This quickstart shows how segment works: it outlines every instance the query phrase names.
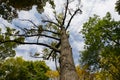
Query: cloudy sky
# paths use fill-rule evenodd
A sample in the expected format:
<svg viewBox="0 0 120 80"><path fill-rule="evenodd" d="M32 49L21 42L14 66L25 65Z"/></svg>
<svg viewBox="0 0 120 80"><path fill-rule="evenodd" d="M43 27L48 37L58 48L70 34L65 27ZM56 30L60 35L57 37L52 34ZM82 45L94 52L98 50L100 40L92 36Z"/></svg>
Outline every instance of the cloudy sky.
<svg viewBox="0 0 120 80"><path fill-rule="evenodd" d="M116 11L115 13L115 8L114 10L116 0L82 0L81 2L81 6L82 14L80 14L76 15L72 21L72 22L69 28L70 34L70 39L69 39L71 46L73 50L74 57L75 63L76 65L80 63L78 61L79 57L79 53L80 55L79 51L82 51L84 46L84 41L82 37L82 34L79 33L82 28L83 23L87 21L90 16L93 16L93 14L96 14L100 16L101 17L105 16L106 12L110 12L111 13L113 18L116 20L120 20L120 16L119 16ZM45 8L45 10L43 14L42 15L42 16L41 16L37 11L35 6L31 9L33 10L27 11L20 11L19 14L19 18L22 19L28 19L32 20L35 24L40 24L41 22L40 23L41 17L44 16L48 15L51 19L53 18L53 14L51 14L52 10L51 12L52 9L51 9L49 4L47 4ZM24 59L29 60L36 60L36 59L29 57L29 53L34 52L41 52L42 50L42 48L38 46L33 46L23 45L25 46L20 46L16 48L17 52L17 55L15 56L23 56ZM55 0L55 2L57 6L56 11L59 12L64 8L64 3L63 1L65 0ZM13 24L16 25L22 25L26 26L31 24L27 22L22 22L18 20L14 19L16 20L13 20ZM46 63L52 68L50 69L55 69L54 62L50 61L46 61ZM12 24L8 24L7 21L4 20L0 18L0 25L2 28L3 24L1 23L7 23L5 24L10 26ZM77 3L78 5L77 0L75 2L71 3L70 7L72 8L76 8L75 7ZM44 39L43 40L44 42Z"/></svg>

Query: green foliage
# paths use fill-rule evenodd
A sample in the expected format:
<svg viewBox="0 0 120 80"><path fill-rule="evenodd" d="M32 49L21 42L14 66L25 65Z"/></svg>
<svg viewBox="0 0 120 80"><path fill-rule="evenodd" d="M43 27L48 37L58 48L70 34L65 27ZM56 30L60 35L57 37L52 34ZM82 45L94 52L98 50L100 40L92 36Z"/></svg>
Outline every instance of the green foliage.
<svg viewBox="0 0 120 80"><path fill-rule="evenodd" d="M22 57L18 57L16 58L12 58L5 60L2 64L1 62L0 69L0 80L2 79L9 80L24 80L22 79L27 80L48 80L48 78L45 74L49 69L49 68L45 63L44 61L26 61L21 58Z"/></svg>
<svg viewBox="0 0 120 80"><path fill-rule="evenodd" d="M120 13L120 0L117 0L116 5L116 7L115 8L119 15Z"/></svg>
<svg viewBox="0 0 120 80"><path fill-rule="evenodd" d="M107 13L105 17L102 18L102 19L95 15L93 18L90 17L89 21L84 24L83 27L82 31L81 31L84 37L85 43L85 50L82 52L81 57L81 64L82 66L87 65L88 70L90 70L95 71L100 69L100 68L104 70L103 71L107 70L105 71L109 72L107 73L112 75L113 80L118 80L113 78L117 77L119 79L118 75L119 76L120 69L117 67L120 66L118 61L115 59L118 59L120 56L119 51L120 53L120 35L119 37L120 33L120 21L116 21L113 19L111 19L111 17L110 13ZM117 70L115 69L119 70L114 72L113 70ZM117 65L113 67L112 65ZM115 75L116 73L117 75Z"/></svg>
<svg viewBox="0 0 120 80"><path fill-rule="evenodd" d="M50 70L46 72L46 77L47 75L50 79L54 79L57 80L55 79L59 80L59 76L60 76L58 71L52 71Z"/></svg>
<svg viewBox="0 0 120 80"><path fill-rule="evenodd" d="M40 24L38 28L38 32L40 35L43 31L43 26L41 25Z"/></svg>
<svg viewBox="0 0 120 80"><path fill-rule="evenodd" d="M1 42L12 40L14 40L22 42L24 41L24 37L20 37L22 36L18 37L12 36L13 33L17 34L15 33L19 31L16 31L16 30L9 27L6 27L6 32L4 33L2 33L1 29L0 32L0 60L3 60L7 58L8 57L14 57L16 53L14 48L16 48L18 44L14 42L9 42L3 43Z"/></svg>
<svg viewBox="0 0 120 80"><path fill-rule="evenodd" d="M17 10L21 11L19 10L28 10L32 9L33 4L34 5L38 6L37 7L38 12L43 12L43 8L45 5L47 1L50 1L48 2L52 5L53 9L55 7L54 2L53 0L5 0L0 0L0 15L2 15L2 19L3 18L7 20L12 20L14 18L18 17L18 16Z"/></svg>

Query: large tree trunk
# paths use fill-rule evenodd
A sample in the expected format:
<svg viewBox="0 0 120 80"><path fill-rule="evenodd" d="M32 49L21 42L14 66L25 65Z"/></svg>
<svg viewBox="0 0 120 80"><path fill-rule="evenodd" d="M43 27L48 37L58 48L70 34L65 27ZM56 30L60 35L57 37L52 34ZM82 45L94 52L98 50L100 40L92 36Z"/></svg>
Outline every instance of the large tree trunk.
<svg viewBox="0 0 120 80"><path fill-rule="evenodd" d="M77 75L74 63L72 53L72 49L69 43L68 36L66 33L65 28L63 28L61 34L61 47L60 62L60 80L78 80L78 75Z"/></svg>

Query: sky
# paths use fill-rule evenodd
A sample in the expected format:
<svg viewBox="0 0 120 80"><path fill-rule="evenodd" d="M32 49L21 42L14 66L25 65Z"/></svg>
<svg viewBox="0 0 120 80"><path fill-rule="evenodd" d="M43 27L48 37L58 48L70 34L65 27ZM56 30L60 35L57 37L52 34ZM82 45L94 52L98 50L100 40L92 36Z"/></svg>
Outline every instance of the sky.
<svg viewBox="0 0 120 80"><path fill-rule="evenodd" d="M120 20L120 17L116 11L115 13L115 8L114 10L116 0L82 0L81 2L81 6L82 14L77 14L72 21L70 26L68 30L70 32L70 36L69 40L72 48L74 59L76 65L79 65L79 63L78 59L80 59L79 54L80 56L80 51L84 50L84 39L82 38L82 34L80 32L82 28L83 23L84 23L88 20L90 16L93 16L93 14L96 14L100 16L101 18L104 17L107 12L110 12L112 16L115 20ZM47 16L52 19L53 19L52 9L51 9L49 4L48 3L45 7L45 9L44 13L42 13L42 16L40 15L37 11L35 6L31 9L33 10L27 11L20 11L19 14L19 19L28 19L32 20L36 25L41 24L41 18L43 16ZM23 56L24 59L29 60L40 60L38 59L29 57L31 52L32 53L33 53L37 51L37 52L41 52L43 48L44 47L36 46L31 46L25 45L21 45L16 48L17 52L16 56ZM1 18L0 19L0 27L1 27L5 26L2 24L5 23L5 24L10 26L19 25L26 26L31 25L30 23L26 22L20 21L17 19L13 20L12 24L7 23L7 21L6 21ZM59 12L61 12L63 10L65 3L64 5L64 0L55 0L56 7L56 11ZM46 64L50 66L51 69L55 69L55 66L53 61L52 60L50 61L46 61ZM77 3L77 0L75 2L71 3L70 8L75 8ZM42 41L47 41L43 39ZM69 19L69 15L67 18Z"/></svg>

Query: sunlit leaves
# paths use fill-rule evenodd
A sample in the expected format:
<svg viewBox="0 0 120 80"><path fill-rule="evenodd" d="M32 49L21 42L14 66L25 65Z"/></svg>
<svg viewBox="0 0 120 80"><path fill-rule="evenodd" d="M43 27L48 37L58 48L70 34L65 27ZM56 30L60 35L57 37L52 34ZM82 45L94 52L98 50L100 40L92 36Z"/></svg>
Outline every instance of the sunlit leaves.
<svg viewBox="0 0 120 80"><path fill-rule="evenodd" d="M3 34L1 30L0 37L0 60L3 60L7 58L7 57L11 57L15 56L16 53L14 48L16 48L18 44L14 42L9 42L3 43L1 42L12 40L21 41L19 42L24 42L24 37L20 37L22 36L18 37L12 36L12 34L19 34L17 30L16 32L16 30L9 27L6 27L6 29L5 34L4 32Z"/></svg>
<svg viewBox="0 0 120 80"><path fill-rule="evenodd" d="M117 0L116 5L116 7L115 8L119 15L120 13L120 0Z"/></svg>
<svg viewBox="0 0 120 80"><path fill-rule="evenodd" d="M57 71L47 71L46 74L46 76L52 79L56 79L59 78L59 72Z"/></svg>
<svg viewBox="0 0 120 80"><path fill-rule="evenodd" d="M100 17L95 15L93 18L90 17L89 21L84 24L83 27L82 31L81 31L83 35L85 42L85 51L82 52L81 62L84 66L86 64L90 67L87 69L93 69L94 72L94 68L99 69L100 65L100 59L103 57L107 58L109 55L109 57L114 54L114 56L120 56L119 54L120 50L119 52L120 42L120 36L119 38L120 32L119 33L120 29L120 22L118 21L114 21L116 20L112 19L110 13L107 13L106 16L101 19Z"/></svg>
<svg viewBox="0 0 120 80"><path fill-rule="evenodd" d="M119 80L120 76L120 67L119 69L120 64L119 59L120 61L120 56L116 56L112 54L114 53L111 51L107 57L104 57L100 60L101 66L104 68L102 69L106 71L103 71L107 74L111 75L111 78L114 80Z"/></svg>
<svg viewBox="0 0 120 80"><path fill-rule="evenodd" d="M0 64L0 79L11 80L15 80L13 79L20 80L24 79L27 80L34 80L32 79L37 80L48 80L48 78L45 74L49 69L49 68L45 63L44 61L26 61L21 58L22 57L19 57L15 58L11 58L6 60L5 62L1 63Z"/></svg>

